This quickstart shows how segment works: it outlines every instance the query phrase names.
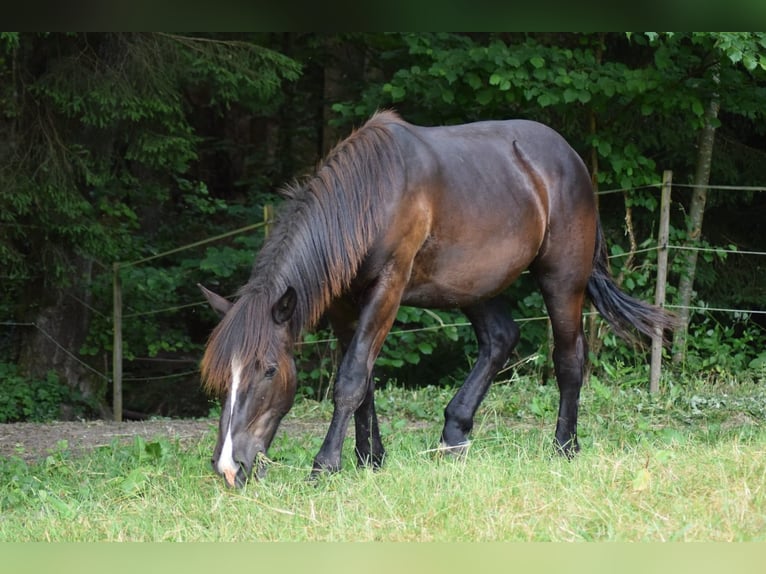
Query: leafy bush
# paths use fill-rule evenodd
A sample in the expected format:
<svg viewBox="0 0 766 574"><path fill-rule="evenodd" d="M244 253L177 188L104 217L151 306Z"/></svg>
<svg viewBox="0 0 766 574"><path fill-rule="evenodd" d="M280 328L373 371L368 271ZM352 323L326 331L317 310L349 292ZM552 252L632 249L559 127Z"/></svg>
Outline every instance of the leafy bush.
<svg viewBox="0 0 766 574"><path fill-rule="evenodd" d="M79 394L60 381L57 374L50 370L44 379L29 379L19 374L15 365L0 362L0 423L5 423L26 421L31 422L46 422L57 419L60 414L60 405L65 404L75 406L75 412L84 410L85 406Z"/></svg>
<svg viewBox="0 0 766 574"><path fill-rule="evenodd" d="M719 321L713 312L705 312L698 315L697 319L690 324L686 353L686 369L690 372L699 373L699 376L715 379L731 374L741 375L749 370L755 375L764 373L764 362L766 354L763 350L766 345L766 335L761 328L751 321L747 314L736 314L732 321L728 314L726 322Z"/></svg>

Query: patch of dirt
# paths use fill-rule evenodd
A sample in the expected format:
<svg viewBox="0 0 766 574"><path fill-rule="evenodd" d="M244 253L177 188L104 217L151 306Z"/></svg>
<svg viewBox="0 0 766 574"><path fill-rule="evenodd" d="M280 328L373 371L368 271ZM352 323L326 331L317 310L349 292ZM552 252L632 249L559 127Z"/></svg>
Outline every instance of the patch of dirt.
<svg viewBox="0 0 766 574"><path fill-rule="evenodd" d="M115 440L122 444L131 444L138 435L148 441L164 438L178 441L182 444L192 445L209 435L212 442L218 430L218 419L158 419L158 420L115 422L102 420L43 423L10 423L0 424L0 457L16 456L30 462L42 459L59 450L61 441L66 441L68 450L77 456L93 449L110 445ZM291 436L298 436L308 433L324 436L330 422L309 417L302 419L286 417L279 426L278 433L285 433ZM419 421L409 421L407 428L413 430L428 427L430 423ZM354 438L354 425L350 424L346 435L349 440Z"/></svg>
<svg viewBox="0 0 766 574"><path fill-rule="evenodd" d="M31 423L18 423L0 424L0 456L6 457L17 456L29 461L40 459L59 449L60 441L66 441L69 450L77 453L112 444L115 439L121 443L131 443L137 435L149 441L164 437L185 442L200 441L208 433L215 433L217 429L217 420L199 420L169 419L119 423L101 420L77 422Z"/></svg>

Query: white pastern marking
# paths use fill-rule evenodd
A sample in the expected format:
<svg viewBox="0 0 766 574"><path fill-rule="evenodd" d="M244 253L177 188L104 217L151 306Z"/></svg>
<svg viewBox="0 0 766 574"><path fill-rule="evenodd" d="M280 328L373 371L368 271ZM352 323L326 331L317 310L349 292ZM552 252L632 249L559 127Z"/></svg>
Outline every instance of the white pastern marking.
<svg viewBox="0 0 766 574"><path fill-rule="evenodd" d="M230 415L225 439L217 465L218 471L225 475L227 478L235 476L239 468L233 457L233 450L232 427L234 409L237 397L237 392L240 382L242 367L238 359L234 358L231 363L232 377L232 382L230 392Z"/></svg>

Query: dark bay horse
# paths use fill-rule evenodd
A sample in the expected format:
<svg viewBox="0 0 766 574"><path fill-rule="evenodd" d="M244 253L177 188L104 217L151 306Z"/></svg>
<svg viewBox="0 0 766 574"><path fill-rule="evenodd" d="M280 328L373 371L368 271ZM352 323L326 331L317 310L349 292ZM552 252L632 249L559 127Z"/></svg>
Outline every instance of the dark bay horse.
<svg viewBox="0 0 766 574"><path fill-rule="evenodd" d="M401 305L461 309L470 320L478 340L478 358L467 379L446 407L441 448L458 452L466 447L476 410L519 339L519 330L502 298L503 291L527 268L535 276L551 319L555 348L553 355L560 400L555 439L559 451L570 456L579 449L576 432L579 398L587 352L581 317L586 294L618 334L627 338L673 327L672 315L620 292L610 276L590 176L579 156L558 133L539 123L524 120L492 121L444 127L422 127L408 124L391 111L379 112L330 152L312 177L288 190L278 220L255 261L250 278L232 303L206 290L209 301L223 316L209 339L201 365L204 386L224 399L213 465L230 486L243 485L271 443L281 419L292 406L296 389L293 347L300 334L326 314L344 350L334 387L334 411L327 435L314 461L312 475L341 468L341 447L353 415L355 422L356 455L360 464L380 465L384 455L374 403L373 365Z"/></svg>

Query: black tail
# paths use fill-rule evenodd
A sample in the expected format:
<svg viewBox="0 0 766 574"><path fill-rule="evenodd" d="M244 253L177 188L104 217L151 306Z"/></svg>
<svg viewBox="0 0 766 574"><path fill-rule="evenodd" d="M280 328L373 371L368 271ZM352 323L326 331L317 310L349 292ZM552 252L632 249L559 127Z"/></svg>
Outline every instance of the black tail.
<svg viewBox="0 0 766 574"><path fill-rule="evenodd" d="M658 326L664 335L666 331L674 329L678 322L676 316L664 309L629 296L620 290L610 273L605 242L600 220L597 225L597 234L592 273L587 286L587 293L600 314L614 330L617 335L629 342L637 342L636 331L649 337L653 336Z"/></svg>

